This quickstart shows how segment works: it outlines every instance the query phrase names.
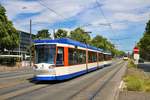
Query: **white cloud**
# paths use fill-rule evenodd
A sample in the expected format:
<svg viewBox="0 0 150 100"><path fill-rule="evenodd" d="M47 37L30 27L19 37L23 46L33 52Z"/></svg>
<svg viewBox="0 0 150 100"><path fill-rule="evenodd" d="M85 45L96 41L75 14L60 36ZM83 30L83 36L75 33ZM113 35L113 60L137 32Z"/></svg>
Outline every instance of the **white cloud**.
<svg viewBox="0 0 150 100"><path fill-rule="evenodd" d="M95 0L82 0L82 2L79 0L45 0L39 0L39 2L35 1L31 1L19 0L3 0L2 3L5 7L7 11L7 16L8 14L9 19L13 21L15 26L20 29L25 29L26 27L24 26L28 26L28 23L31 18L35 23L45 23L52 24L52 23L60 21L71 17L74 16L79 13L83 10L89 7L94 1ZM17 18L18 15L24 13L39 13L39 14L35 16L31 16L24 19L22 18ZM58 14L54 14L56 13L50 11L48 8L52 9ZM42 26L46 26L48 25L44 25ZM15 19L14 21L13 19ZM60 15L62 16L59 16Z"/></svg>
<svg viewBox="0 0 150 100"><path fill-rule="evenodd" d="M150 4L150 0L106 0L102 2L104 4L103 8L107 10L116 11L118 11L123 12L121 11L125 12L128 11L129 12L142 9L149 6Z"/></svg>
<svg viewBox="0 0 150 100"><path fill-rule="evenodd" d="M136 22L139 22L144 21L148 19L150 13L146 13L148 12L142 14L128 13L116 13L112 16L115 20L122 21Z"/></svg>
<svg viewBox="0 0 150 100"><path fill-rule="evenodd" d="M141 25L145 24L150 16L150 0L97 0L102 5L101 7L106 17L105 19L102 13L98 7L97 8L89 9L90 8L94 7L96 4L96 0L31 0L0 0L2 4L3 5L4 5L7 11L8 18L13 21L14 24L16 28L25 31L29 32L29 20L32 19L33 23L33 33L35 33L39 30L43 28L50 28L50 26L56 22L61 22L65 20L65 22L70 18L76 21L74 26L70 28L64 27L66 25L62 25L64 29L70 31L79 26L88 24L92 24L92 26L85 27L83 28L87 31L92 31L92 35L94 36L98 34L108 38L110 38L115 35L115 39L116 38L120 36L123 37L129 35L134 32L138 34L140 32L142 33ZM113 34L111 33L111 29L109 26L103 25L97 25L100 24L108 24L106 23L111 23L112 27L115 32L113 33L119 33L117 34ZM130 30L130 27L136 25L136 29ZM33 13L34 16L25 16L29 13ZM48 8L53 9L58 15L48 9ZM126 44L126 40L122 40L122 43ZM17 16L20 15L23 14L24 16L20 17ZM133 43L130 42L126 45L133 44ZM124 45L120 46L122 47L118 47L123 49ZM39 13L35 16L34 13ZM51 28L49 32L52 32ZM41 1L42 5L39 2ZM131 46L132 47L131 45L129 47L129 50ZM140 30L135 30L138 29Z"/></svg>
<svg viewBox="0 0 150 100"><path fill-rule="evenodd" d="M32 1L31 2L27 2L19 0L3 0L2 3L5 7L6 8L8 17L12 20L13 19L18 15L16 14L27 13L34 13L42 11L43 7L39 7L41 6L36 2Z"/></svg>
<svg viewBox="0 0 150 100"><path fill-rule="evenodd" d="M127 24L119 23L113 23L112 25L111 23L112 29L116 30L120 30L125 29L128 27Z"/></svg>

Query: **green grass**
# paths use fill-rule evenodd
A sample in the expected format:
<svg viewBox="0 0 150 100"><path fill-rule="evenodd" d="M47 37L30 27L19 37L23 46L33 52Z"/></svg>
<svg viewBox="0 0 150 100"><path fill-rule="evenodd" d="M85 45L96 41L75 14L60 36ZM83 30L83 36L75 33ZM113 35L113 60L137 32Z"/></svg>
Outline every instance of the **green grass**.
<svg viewBox="0 0 150 100"><path fill-rule="evenodd" d="M148 79L144 81L144 91L149 92L150 92L150 79Z"/></svg>
<svg viewBox="0 0 150 100"><path fill-rule="evenodd" d="M127 90L132 91L139 91L143 90L143 80L142 80L137 77L129 75L130 76L126 76L124 79L124 80L126 83Z"/></svg>
<svg viewBox="0 0 150 100"><path fill-rule="evenodd" d="M145 76L144 72L143 71L143 70L138 69L132 60L129 60L127 72L123 79L125 83L126 87L127 90L132 91L139 91L150 92L150 77Z"/></svg>
<svg viewBox="0 0 150 100"><path fill-rule="evenodd" d="M128 62L128 68L137 68L137 65L135 65L133 60L129 59Z"/></svg>

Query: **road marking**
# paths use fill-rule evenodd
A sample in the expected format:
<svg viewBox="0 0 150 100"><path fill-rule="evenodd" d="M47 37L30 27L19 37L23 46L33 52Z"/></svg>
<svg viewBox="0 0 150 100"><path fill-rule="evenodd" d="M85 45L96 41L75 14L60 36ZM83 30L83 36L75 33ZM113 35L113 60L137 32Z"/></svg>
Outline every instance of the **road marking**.
<svg viewBox="0 0 150 100"><path fill-rule="evenodd" d="M119 89L121 89L123 84L123 81L121 81L119 87Z"/></svg>
<svg viewBox="0 0 150 100"><path fill-rule="evenodd" d="M0 99L3 100L8 99L12 97L14 97L18 95L24 94L25 93L30 92L34 90L42 88L46 86L49 86L47 85L34 85L36 86L32 86L24 89L24 88L20 90L15 91L2 95L0 95Z"/></svg>

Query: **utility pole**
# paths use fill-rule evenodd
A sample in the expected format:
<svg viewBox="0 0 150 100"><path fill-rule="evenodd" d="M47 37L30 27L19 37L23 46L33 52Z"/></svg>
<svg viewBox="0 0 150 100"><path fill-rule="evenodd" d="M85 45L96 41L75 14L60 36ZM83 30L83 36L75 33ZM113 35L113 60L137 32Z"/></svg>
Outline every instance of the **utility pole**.
<svg viewBox="0 0 150 100"><path fill-rule="evenodd" d="M30 46L29 50L30 54L30 68L32 65L32 58L31 55L32 57L31 53L32 41L32 20L30 18Z"/></svg>
<svg viewBox="0 0 150 100"><path fill-rule="evenodd" d="M21 64L21 48L20 50L21 44L21 30L19 33L19 60Z"/></svg>
<svg viewBox="0 0 150 100"><path fill-rule="evenodd" d="M55 29L53 29L53 36L52 38L54 41L55 37Z"/></svg>

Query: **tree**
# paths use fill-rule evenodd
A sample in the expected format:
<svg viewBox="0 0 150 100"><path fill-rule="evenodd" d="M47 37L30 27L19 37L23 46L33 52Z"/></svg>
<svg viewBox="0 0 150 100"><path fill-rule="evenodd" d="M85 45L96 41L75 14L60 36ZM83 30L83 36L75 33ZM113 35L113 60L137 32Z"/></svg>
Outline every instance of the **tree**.
<svg viewBox="0 0 150 100"><path fill-rule="evenodd" d="M145 31L146 35L150 35L150 20L149 20L146 26Z"/></svg>
<svg viewBox="0 0 150 100"><path fill-rule="evenodd" d="M112 54L113 55L119 55L117 56L125 54L123 51L120 51L115 48L114 44L113 44L105 38L99 35L96 36L92 39L91 44L92 45L98 48L100 48L106 51L110 51Z"/></svg>
<svg viewBox="0 0 150 100"><path fill-rule="evenodd" d="M76 28L76 29L70 32L70 36L69 37L74 40L85 43L90 44L91 40L91 38L89 34L82 29L80 28Z"/></svg>
<svg viewBox="0 0 150 100"><path fill-rule="evenodd" d="M37 35L34 37L37 39L42 39L49 38L50 40L50 32L49 34L48 29L41 29L43 30L38 31Z"/></svg>
<svg viewBox="0 0 150 100"><path fill-rule="evenodd" d="M138 44L139 48L140 48L140 56L143 58L147 60L150 60L150 20L149 20L146 26L144 35L143 36L140 40Z"/></svg>
<svg viewBox="0 0 150 100"><path fill-rule="evenodd" d="M1 48L0 46L2 52L5 50L3 49L12 50L18 46L19 42L19 35L18 31L14 28L12 22L7 19L6 12L5 8L1 5L0 6L0 44Z"/></svg>
<svg viewBox="0 0 150 100"><path fill-rule="evenodd" d="M101 48L105 50L112 50L114 47L114 45L105 38L99 35L98 35L92 39L92 45L96 47Z"/></svg>
<svg viewBox="0 0 150 100"><path fill-rule="evenodd" d="M54 36L56 38L63 38L67 37L67 31L62 29L58 29Z"/></svg>
<svg viewBox="0 0 150 100"><path fill-rule="evenodd" d="M106 49L105 45L106 39L105 40L102 36L98 35L97 36L93 38L91 42L93 46L94 46L98 48Z"/></svg>

